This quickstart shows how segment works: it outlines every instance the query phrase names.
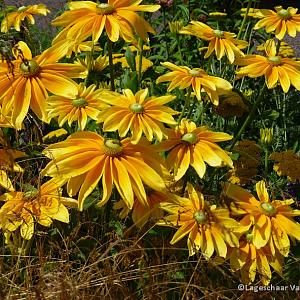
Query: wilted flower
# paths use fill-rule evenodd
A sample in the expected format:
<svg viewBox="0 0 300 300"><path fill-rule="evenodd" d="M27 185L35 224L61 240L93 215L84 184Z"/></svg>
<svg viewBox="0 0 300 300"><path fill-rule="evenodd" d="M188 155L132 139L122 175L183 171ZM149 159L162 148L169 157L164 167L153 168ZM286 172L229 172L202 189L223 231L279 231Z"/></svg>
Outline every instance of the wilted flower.
<svg viewBox="0 0 300 300"><path fill-rule="evenodd" d="M233 169L228 172L228 179L231 183L235 184L244 185L250 182L252 178L256 176L258 172L258 166L260 165L261 157L261 149L254 141L248 140L241 140L233 149L234 152L238 153L239 157L235 160L233 160Z"/></svg>
<svg viewBox="0 0 300 300"><path fill-rule="evenodd" d="M33 235L35 222L48 227L52 224L53 219L58 220L65 223L69 223L69 213L64 204L74 205L75 200L70 198L62 197L61 195L61 191L56 180L50 180L42 185L39 189L32 188L32 189L25 192L17 192L13 191L0 196L0 200L6 202L0 209L0 227L4 231L12 232L20 228L21 236L25 239L30 239Z"/></svg>
<svg viewBox="0 0 300 300"><path fill-rule="evenodd" d="M271 154L270 159L275 161L274 166L274 171L280 176L287 176L288 180L292 182L300 181L300 158L294 151L290 150L282 152L275 152Z"/></svg>
<svg viewBox="0 0 300 300"><path fill-rule="evenodd" d="M220 96L220 101L218 106L214 107L214 111L219 115L225 118L236 116L237 117L242 117L245 113L249 111L249 110L248 106L244 103L243 99L240 94L234 91L230 91L226 93L221 95Z"/></svg>
<svg viewBox="0 0 300 300"><path fill-rule="evenodd" d="M14 161L17 159L25 156L27 155L23 152L16 150L4 148L0 150L0 186L1 186L10 191L14 191L14 187L13 187L12 183L7 174L7 171L18 172L22 172L24 171L19 164Z"/></svg>

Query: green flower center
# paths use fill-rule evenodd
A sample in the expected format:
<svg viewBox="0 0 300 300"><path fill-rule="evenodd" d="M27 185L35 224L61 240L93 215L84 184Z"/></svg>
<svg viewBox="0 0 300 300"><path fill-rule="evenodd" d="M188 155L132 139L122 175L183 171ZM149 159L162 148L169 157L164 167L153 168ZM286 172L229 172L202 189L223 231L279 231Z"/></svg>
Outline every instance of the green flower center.
<svg viewBox="0 0 300 300"><path fill-rule="evenodd" d="M33 188L29 191L26 191L23 195L24 198L28 201L30 201L34 199L38 196L39 191L37 189Z"/></svg>
<svg viewBox="0 0 300 300"><path fill-rule="evenodd" d="M207 219L206 214L202 211L196 211L193 216L194 218L198 224L202 224L206 223Z"/></svg>
<svg viewBox="0 0 300 300"><path fill-rule="evenodd" d="M219 38L223 38L224 36L224 31L219 30L217 29L218 30L213 30L214 35Z"/></svg>
<svg viewBox="0 0 300 300"><path fill-rule="evenodd" d="M251 232L247 232L246 235L246 239L248 242L252 242L253 240L253 233Z"/></svg>
<svg viewBox="0 0 300 300"><path fill-rule="evenodd" d="M37 62L33 60L29 60L21 63L19 69L20 67L20 73L25 77L31 77L36 75L39 71L39 66Z"/></svg>
<svg viewBox="0 0 300 300"><path fill-rule="evenodd" d="M88 105L88 103L85 99L81 98L77 98L77 99L72 100L72 105L76 107L84 107Z"/></svg>
<svg viewBox="0 0 300 300"><path fill-rule="evenodd" d="M142 113L144 111L144 107L139 103L132 103L134 104L130 104L129 109L134 113Z"/></svg>
<svg viewBox="0 0 300 300"><path fill-rule="evenodd" d="M22 6L18 8L18 12L24 11L28 8L26 6Z"/></svg>
<svg viewBox="0 0 300 300"><path fill-rule="evenodd" d="M191 69L190 71L189 69L189 74L194 77L196 77L200 75L200 71L196 69Z"/></svg>
<svg viewBox="0 0 300 300"><path fill-rule="evenodd" d="M104 143L104 153L109 156L113 156L112 157L120 155L122 153L123 149L121 142L117 139L106 139Z"/></svg>
<svg viewBox="0 0 300 300"><path fill-rule="evenodd" d="M287 20L285 19L290 19L291 17L291 15L288 10L284 9L281 9L281 10L277 12L277 15L281 18Z"/></svg>
<svg viewBox="0 0 300 300"><path fill-rule="evenodd" d="M97 7L99 14L103 15L107 15L112 14L115 10L115 9L111 4L105 3L99 3L97 6Z"/></svg>
<svg viewBox="0 0 300 300"><path fill-rule="evenodd" d="M193 144L197 143L198 142L198 138L196 134L194 133L188 133L184 134L181 138L181 140L188 143L192 145Z"/></svg>
<svg viewBox="0 0 300 300"><path fill-rule="evenodd" d="M272 64L277 65L281 64L281 57L279 56L270 56L272 57L268 57L268 59Z"/></svg>
<svg viewBox="0 0 300 300"><path fill-rule="evenodd" d="M262 202L260 205L261 207L267 215L272 215L276 214L276 208L274 208L274 206L270 203L266 202Z"/></svg>

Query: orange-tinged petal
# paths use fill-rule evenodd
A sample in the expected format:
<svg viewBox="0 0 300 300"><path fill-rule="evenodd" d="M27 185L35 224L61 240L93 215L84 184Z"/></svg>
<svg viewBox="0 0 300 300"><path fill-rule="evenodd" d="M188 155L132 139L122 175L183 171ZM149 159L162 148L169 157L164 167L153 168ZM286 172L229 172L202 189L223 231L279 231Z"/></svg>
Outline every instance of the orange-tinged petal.
<svg viewBox="0 0 300 300"><path fill-rule="evenodd" d="M176 243L189 233L193 227L193 226L195 222L196 221L192 220L187 222L178 229L174 235L171 241L170 242L172 245Z"/></svg>

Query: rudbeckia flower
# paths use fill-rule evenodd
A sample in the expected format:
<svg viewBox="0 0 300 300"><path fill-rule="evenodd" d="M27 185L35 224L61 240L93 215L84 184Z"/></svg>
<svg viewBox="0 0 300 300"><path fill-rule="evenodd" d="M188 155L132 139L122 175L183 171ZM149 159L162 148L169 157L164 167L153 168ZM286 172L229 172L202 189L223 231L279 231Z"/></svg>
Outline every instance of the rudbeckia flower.
<svg viewBox="0 0 300 300"><path fill-rule="evenodd" d="M99 116L99 122L104 122L103 127L103 131L113 131L118 130L120 136L125 137L129 130L132 135L131 141L133 144L137 144L141 138L143 133L149 141L153 141L154 135L160 142L165 135L166 130L162 123L173 125L177 123L171 116L178 113L170 108L163 105L175 99L175 96L147 97L148 93L148 89L144 89L139 91L134 95L131 90L125 89L123 92L123 96L113 92L103 92L100 96L100 100L112 106L102 111Z"/></svg>
<svg viewBox="0 0 300 300"><path fill-rule="evenodd" d="M224 196L232 199L237 209L236 214L243 216L240 222L242 225L249 228L253 226L253 245L258 249L259 249L269 244L274 255L276 247L282 255L287 256L289 252L290 246L289 236L290 236L300 241L300 224L294 221L292 217L300 216L300 210L294 210L289 206L294 203L294 199L281 200L270 200L264 181L261 181L256 184L256 191L259 201L252 194L240 187L232 184L224 184Z"/></svg>
<svg viewBox="0 0 300 300"><path fill-rule="evenodd" d="M58 123L61 128L65 122L68 122L68 125L71 126L72 122L77 121L80 130L84 130L88 121L88 117L94 120L97 120L99 114L102 109L108 106L100 100L100 90L96 90L96 85L92 85L86 88L82 82L81 84L77 85L77 91L71 96L67 94L64 96L58 96L54 95L49 97L47 100L49 108L48 109L48 113L50 118L58 117Z"/></svg>
<svg viewBox="0 0 300 300"><path fill-rule="evenodd" d="M258 249L254 246L252 242L253 236L251 233L245 233L240 240L239 246L235 248L229 248L227 257L229 258L230 262L231 269L235 272L240 271L241 279L244 284L251 284L255 279L257 273L259 274L262 284L268 285L271 279L272 275L270 265L278 274L282 275L283 256L277 251L273 254L269 245L267 245Z"/></svg>
<svg viewBox="0 0 300 300"><path fill-rule="evenodd" d="M139 5L143 0L130 1L132 0L108 0L108 3L97 3L90 1L83 1L69 2L68 6L70 10L65 12L53 21L51 25L67 27L61 31L55 39L54 43L63 39L67 31L67 38L71 40L84 40L91 36L94 42L98 41L104 29L112 42L116 42L120 36L127 41L133 40L135 33L146 41L148 37L147 32L155 33L151 26L141 17L136 12L138 11L153 12L157 11L161 7L158 5Z"/></svg>
<svg viewBox="0 0 300 300"><path fill-rule="evenodd" d="M16 31L20 31L20 27L22 22L26 19L28 21L32 24L36 23L35 22L33 15L43 15L45 16L50 12L44 4L39 4L37 5L32 5L19 7L17 11L6 14L1 23L1 32L8 32L8 30L12 27L14 27Z"/></svg>
<svg viewBox="0 0 300 300"><path fill-rule="evenodd" d="M287 93L291 84L298 90L300 90L300 62L290 59L291 58L282 57L276 53L276 46L274 40L268 40L265 45L265 51L267 56L255 55L248 55L240 59L235 63L243 67L239 69L237 73L237 77L240 78L246 76L253 78L259 77L264 75L268 89L274 88L279 81L280 84L284 92Z"/></svg>
<svg viewBox="0 0 300 300"><path fill-rule="evenodd" d="M223 31L218 29L214 29L203 23L196 21L191 21L191 24L183 28L180 32L182 34L186 34L195 36L207 41L209 41L208 49L204 57L204 58L208 58L214 51L219 61L225 54L232 64L237 57L241 57L245 55L240 49L246 48L248 44L246 41L240 40L235 39L236 35L233 33Z"/></svg>
<svg viewBox="0 0 300 300"><path fill-rule="evenodd" d="M18 192L14 191L0 195L0 200L5 202L0 209L0 227L4 231L13 232L19 228L22 237L29 240L33 235L35 222L48 227L52 224L53 219L66 223L69 223L69 213L64 204L74 205L74 199L63 197L61 197L61 192L59 186L55 180L50 180L42 185L38 190L32 187L31 190L24 192Z"/></svg>
<svg viewBox="0 0 300 300"><path fill-rule="evenodd" d="M147 199L144 184L155 190L163 192L166 190L165 185L161 177L163 169L160 156L148 145L132 145L128 139L121 140L111 139L105 139L96 133L84 131L73 134L65 141L54 144L48 147L43 153L52 160L45 168L41 174L54 177L61 176L68 181L67 188L69 195L75 195L79 190L78 199L78 207L82 211L85 199L95 188L102 177L102 183L103 193L99 205L104 205L109 199L112 193L113 184L130 209L134 202L134 196L138 197L139 201L147 206Z"/></svg>
<svg viewBox="0 0 300 300"><path fill-rule="evenodd" d="M211 101L214 105L218 105L219 101L219 94L223 93L232 89L232 86L229 82L222 78L208 75L203 69L197 68L190 69L189 67L183 66L177 66L174 64L167 62L161 64L172 71L157 78L157 83L159 83L167 81L171 82L167 90L168 92L171 91L177 87L181 89L192 88L196 96L199 101L201 100L201 92L203 91L207 93Z"/></svg>
<svg viewBox="0 0 300 300"><path fill-rule="evenodd" d="M159 151L169 151L166 159L166 163L169 170L174 172L174 176L176 181L183 177L190 165L194 168L198 175L199 175L202 179L206 171L206 163L214 167L220 167L226 165L232 168L233 164L232 161L228 154L215 143L225 141L232 139L232 136L225 133L211 131L205 125L197 128L195 123L186 119L182 119L179 125L174 128L176 129L167 129L168 139L160 143L157 147Z"/></svg>
<svg viewBox="0 0 300 300"><path fill-rule="evenodd" d="M180 227L173 237L170 243L175 244L185 236L188 235L187 243L190 256L194 255L197 251L201 250L205 258L208 259L216 252L218 256L225 258L227 254L227 249L228 245L235 248L238 244L238 239L234 231L240 225L235 220L229 217L229 210L222 208L217 208L216 205L211 205L206 201L205 201L202 193L196 191L191 184L188 184L188 198L184 198L178 197L175 203L161 203L160 207L170 214L166 216L157 224L159 225L163 225Z"/></svg>
<svg viewBox="0 0 300 300"><path fill-rule="evenodd" d="M264 27L267 33L275 32L276 39L282 40L287 32L290 36L295 37L300 30L300 14L297 14L298 8L289 7L285 9L281 6L276 6L275 11L267 9L260 10L260 15L257 16L262 19L255 24L254 29L259 29Z"/></svg>
<svg viewBox="0 0 300 300"><path fill-rule="evenodd" d="M130 67L124 54L113 54L113 63L115 64L119 62L122 64L122 68L130 68ZM149 69L149 68L153 66L153 64L150 60L143 56L142 59L142 64L141 71L142 73ZM138 73L139 69L139 55L136 55L135 58L135 62L136 70Z"/></svg>
<svg viewBox="0 0 300 300"><path fill-rule="evenodd" d="M23 169L19 166L20 165L14 161L17 159L25 156L27 155L23 152L17 150L9 149L3 148L5 149L0 149L0 186L1 186L10 191L14 191L14 189L12 183L7 174L7 171L19 172L23 172Z"/></svg>
<svg viewBox="0 0 300 300"><path fill-rule="evenodd" d="M160 203L165 202L172 202L175 198L174 194L168 193L163 193L146 188L147 202L148 205L144 205L135 197L133 206L131 210L127 206L125 201L122 199L114 204L114 209L121 210L119 214L121 218L126 218L131 211L132 219L135 226L142 227L151 219L156 221L163 217L163 210L159 206Z"/></svg>
<svg viewBox="0 0 300 300"><path fill-rule="evenodd" d="M48 96L48 91L57 95L66 95L71 96L77 93L77 84L67 77L83 77L85 70L81 67L71 64L56 62L65 55L66 48L62 45L53 47L48 49L38 56L32 57L31 51L25 43L21 41L17 44L13 50L15 60L11 62L14 70L10 70L10 65L6 62L0 62L0 93L2 100L2 108L8 107L12 109L12 121L16 128L20 129L22 123L30 107L37 116L43 121L48 122L49 120L46 109L47 105L46 99Z"/></svg>

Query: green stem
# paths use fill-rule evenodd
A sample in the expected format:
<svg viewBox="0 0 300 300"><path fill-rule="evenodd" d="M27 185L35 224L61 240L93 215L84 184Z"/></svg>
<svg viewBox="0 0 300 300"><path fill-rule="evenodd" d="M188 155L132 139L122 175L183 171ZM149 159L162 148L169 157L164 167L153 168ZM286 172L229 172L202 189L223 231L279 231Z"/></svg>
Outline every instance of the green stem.
<svg viewBox="0 0 300 300"><path fill-rule="evenodd" d="M180 43L180 37L178 33L176 33L176 38L178 51L179 55L180 63L183 67L184 65L183 59Z"/></svg>
<svg viewBox="0 0 300 300"><path fill-rule="evenodd" d="M178 120L178 124L180 122L183 117L185 112L188 107L189 109L190 103L190 101L192 89L190 87L188 90L188 94L186 98L185 99L184 107L183 108Z"/></svg>
<svg viewBox="0 0 300 300"><path fill-rule="evenodd" d="M139 46L141 50L139 52L138 70L138 82L140 88L141 85L142 72L142 68L143 52L143 41L141 38L139 41Z"/></svg>
<svg viewBox="0 0 300 300"><path fill-rule="evenodd" d="M263 87L261 90L261 91L253 105L253 106L250 112L246 118L243 124L239 130L237 134L234 138L230 147L229 150L232 150L235 145L239 139L250 122L251 122L254 115L258 106L262 100L263 98L264 93L267 87L265 82L263 86Z"/></svg>
<svg viewBox="0 0 300 300"><path fill-rule="evenodd" d="M279 53L280 46L281 44L281 40L278 40L276 47L276 55L280 54Z"/></svg>
<svg viewBox="0 0 300 300"><path fill-rule="evenodd" d="M268 158L269 154L268 152L268 148L266 145L265 150L265 158L264 163L265 173L267 176L268 172Z"/></svg>
<svg viewBox="0 0 300 300"><path fill-rule="evenodd" d="M239 31L237 36L237 40L239 39L245 26L249 11L251 7L252 1L253 0L249 0L247 7L242 23Z"/></svg>
<svg viewBox="0 0 300 300"><path fill-rule="evenodd" d="M115 77L114 69L113 58L112 46L112 42L109 38L107 39L108 43L108 48L109 62L110 76L111 86L111 90L114 91L115 91L115 87L114 83Z"/></svg>
<svg viewBox="0 0 300 300"><path fill-rule="evenodd" d="M165 43L166 53L167 55L166 60L170 59L169 58L168 44L167 39L167 33L166 29L167 31L166 22L166 10L167 9L163 8L163 27L164 35Z"/></svg>

